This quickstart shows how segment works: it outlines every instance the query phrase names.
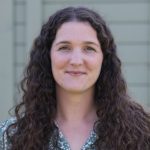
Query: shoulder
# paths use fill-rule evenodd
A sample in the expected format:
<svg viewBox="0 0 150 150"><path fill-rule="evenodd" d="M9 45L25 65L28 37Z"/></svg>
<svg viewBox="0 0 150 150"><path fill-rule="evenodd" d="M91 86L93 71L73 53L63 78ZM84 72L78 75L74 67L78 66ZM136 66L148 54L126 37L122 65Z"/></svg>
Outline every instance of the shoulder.
<svg viewBox="0 0 150 150"><path fill-rule="evenodd" d="M11 118L9 119L4 121L0 123L0 136L5 132L9 125L10 125L16 122L16 119L15 118Z"/></svg>
<svg viewBox="0 0 150 150"><path fill-rule="evenodd" d="M15 118L11 118L9 119L4 121L0 123L0 133L4 132L7 128L7 127L12 124L17 120Z"/></svg>
<svg viewBox="0 0 150 150"><path fill-rule="evenodd" d="M6 130L8 127L10 125L14 123L15 123L16 119L15 118L11 118L9 119L4 121L0 123L0 149L4 149L4 148L7 144L8 143L6 134Z"/></svg>

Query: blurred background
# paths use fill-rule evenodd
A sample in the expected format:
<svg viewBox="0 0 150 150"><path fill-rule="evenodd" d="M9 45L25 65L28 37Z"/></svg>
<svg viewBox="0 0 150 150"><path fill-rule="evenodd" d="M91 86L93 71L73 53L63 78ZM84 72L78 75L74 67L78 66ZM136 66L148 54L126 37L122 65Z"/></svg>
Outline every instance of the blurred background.
<svg viewBox="0 0 150 150"><path fill-rule="evenodd" d="M42 25L48 18L52 13L61 8L68 6L85 6L90 8L98 12L103 16L110 28L113 34L117 44L118 48L118 53L122 61L123 65L122 67L124 75L128 85L128 90L131 96L138 102L146 108L150 108L150 0L35 0L1 0L0 3L0 121L4 120L10 117L8 113L9 109L13 107L18 101L19 94L18 89L19 83L22 77L22 72L24 68L28 61L29 53L32 43L35 38L39 33Z"/></svg>

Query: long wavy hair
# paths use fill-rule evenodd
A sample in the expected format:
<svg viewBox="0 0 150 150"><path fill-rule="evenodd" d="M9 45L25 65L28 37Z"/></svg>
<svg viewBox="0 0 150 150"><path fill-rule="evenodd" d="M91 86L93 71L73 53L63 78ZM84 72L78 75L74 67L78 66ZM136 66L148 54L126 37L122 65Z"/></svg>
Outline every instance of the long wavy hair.
<svg viewBox="0 0 150 150"><path fill-rule="evenodd" d="M8 127L7 132L8 137L11 143L11 150L47 150L52 140L53 149L57 149L58 130L54 122L55 116L56 116L57 102L55 92L55 82L52 73L50 55L51 47L56 35L57 31L63 23L72 21L85 22L89 23L97 33L97 37L100 43L104 57L100 74L95 86L95 103L98 109L97 111L98 121L95 122L94 129L98 137L94 144L96 149L115 150L150 150L150 115L144 111L140 105L132 101L131 100L127 93L127 87L121 71L121 62L117 55L114 39L108 27L102 17L94 11L87 8L79 7L68 7L58 11L50 16L49 20L43 25L39 35L34 42L31 50L29 63L26 67L23 80L21 82L21 86L23 93L22 100L20 104L16 106L15 110L16 122ZM17 129L14 134L11 134L12 127Z"/></svg>

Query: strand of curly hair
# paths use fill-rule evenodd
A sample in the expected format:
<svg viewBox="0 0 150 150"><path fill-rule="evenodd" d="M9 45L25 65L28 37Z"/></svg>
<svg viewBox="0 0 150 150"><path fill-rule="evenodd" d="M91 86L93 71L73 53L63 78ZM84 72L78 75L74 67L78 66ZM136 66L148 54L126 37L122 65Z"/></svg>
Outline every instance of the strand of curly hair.
<svg viewBox="0 0 150 150"><path fill-rule="evenodd" d="M131 100L127 93L127 87L121 71L121 63L117 55L115 42L111 33L104 20L95 12L86 8L78 7L79 8L69 7L58 11L50 17L48 21L43 25L39 36L35 40L30 55L30 60L25 72L24 78L21 83L23 94L22 101L15 109L16 122L7 129L7 134L11 143L11 150L46 150L51 145L54 147L50 149L57 149L57 143L58 135L57 128L54 121L56 115L57 103L55 95L55 82L53 78L51 69L50 50L57 31L62 24L69 21L76 21L87 22L94 28L97 33L97 37L101 45L104 57L101 72L95 86L95 103L98 109L97 114L99 120L95 123L94 128L98 138L94 144L96 149L115 150L150 150L150 115L144 111L142 107ZM14 134L10 134L11 128L17 128L17 130Z"/></svg>

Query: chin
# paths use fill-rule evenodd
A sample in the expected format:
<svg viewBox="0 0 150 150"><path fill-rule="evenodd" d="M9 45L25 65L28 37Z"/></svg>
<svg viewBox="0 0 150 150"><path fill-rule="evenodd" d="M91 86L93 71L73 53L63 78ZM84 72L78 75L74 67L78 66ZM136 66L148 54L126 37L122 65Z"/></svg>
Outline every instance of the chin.
<svg viewBox="0 0 150 150"><path fill-rule="evenodd" d="M65 90L71 93L82 93L89 90L91 88L87 88L83 87L85 88L81 87L68 87L63 89L65 89Z"/></svg>
<svg viewBox="0 0 150 150"><path fill-rule="evenodd" d="M80 93L86 91L84 89L76 88L67 88L66 91L74 93Z"/></svg>

